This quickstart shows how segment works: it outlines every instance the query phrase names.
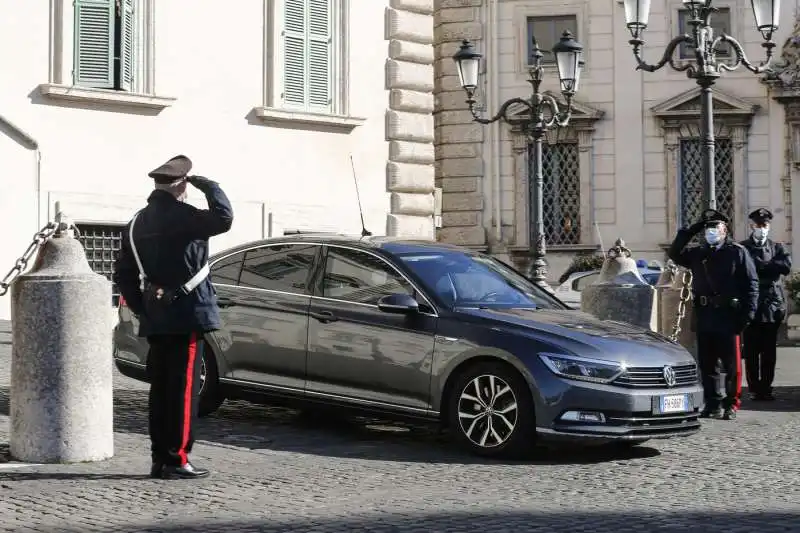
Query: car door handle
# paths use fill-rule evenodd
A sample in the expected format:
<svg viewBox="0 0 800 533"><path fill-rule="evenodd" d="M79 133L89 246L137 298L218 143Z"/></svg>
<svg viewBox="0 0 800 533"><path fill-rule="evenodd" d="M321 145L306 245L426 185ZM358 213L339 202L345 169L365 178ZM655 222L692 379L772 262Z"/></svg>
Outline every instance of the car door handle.
<svg viewBox="0 0 800 533"><path fill-rule="evenodd" d="M228 298L218 298L217 301L217 306L221 308L224 308L229 307L234 305L234 301Z"/></svg>
<svg viewBox="0 0 800 533"><path fill-rule="evenodd" d="M310 316L314 318L323 323L333 322L339 319L332 312L328 311L322 311L320 312L310 312Z"/></svg>

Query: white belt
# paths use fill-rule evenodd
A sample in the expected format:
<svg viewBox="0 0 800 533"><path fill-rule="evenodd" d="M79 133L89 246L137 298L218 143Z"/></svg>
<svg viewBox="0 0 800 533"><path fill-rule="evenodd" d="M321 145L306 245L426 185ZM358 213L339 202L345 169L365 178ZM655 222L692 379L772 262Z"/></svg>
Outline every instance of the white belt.
<svg viewBox="0 0 800 533"><path fill-rule="evenodd" d="M210 267L207 262L191 279L181 286L181 290L186 294L188 294L203 282L207 278L210 273Z"/></svg>

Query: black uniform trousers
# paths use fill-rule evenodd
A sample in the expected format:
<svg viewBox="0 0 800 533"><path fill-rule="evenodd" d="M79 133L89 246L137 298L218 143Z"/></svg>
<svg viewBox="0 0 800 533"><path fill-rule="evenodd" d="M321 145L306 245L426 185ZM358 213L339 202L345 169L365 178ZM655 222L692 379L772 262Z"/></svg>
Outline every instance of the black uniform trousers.
<svg viewBox="0 0 800 533"><path fill-rule="evenodd" d="M700 371L702 379L706 409L715 409L720 407L738 409L740 405L741 389L741 343L739 335L728 333L706 332L697 332L697 349ZM724 386L721 386L720 365L725 375Z"/></svg>
<svg viewBox="0 0 800 533"><path fill-rule="evenodd" d="M777 357L777 336L780 322L770 322L764 323L754 322L749 325L744 333L744 349L746 368L746 376L748 387L751 393L762 395L772 393L772 384L774 380Z"/></svg>
<svg viewBox="0 0 800 533"><path fill-rule="evenodd" d="M194 438L192 428L197 412L200 383L200 373L203 344L203 333L156 335L147 337L150 348L147 363L147 370L150 382L149 405L149 429L153 461L172 466L182 466L188 462L188 456L192 449Z"/></svg>

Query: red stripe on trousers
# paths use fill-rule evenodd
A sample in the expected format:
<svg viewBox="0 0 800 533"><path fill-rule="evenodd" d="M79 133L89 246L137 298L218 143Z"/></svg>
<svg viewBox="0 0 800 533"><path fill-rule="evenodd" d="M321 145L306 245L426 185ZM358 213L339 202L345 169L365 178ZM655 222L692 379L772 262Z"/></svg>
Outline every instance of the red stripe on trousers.
<svg viewBox="0 0 800 533"><path fill-rule="evenodd" d="M188 354L185 381L184 402L181 448L177 451L181 461L181 466L185 465L188 461L186 450L189 439L191 424L192 396L194 366L197 348L197 338L195 333L191 333L188 348Z"/></svg>
<svg viewBox="0 0 800 533"><path fill-rule="evenodd" d="M734 407L738 409L741 404L742 378L742 367L741 344L741 336L737 335L735 338L736 362L736 398L735 402Z"/></svg>

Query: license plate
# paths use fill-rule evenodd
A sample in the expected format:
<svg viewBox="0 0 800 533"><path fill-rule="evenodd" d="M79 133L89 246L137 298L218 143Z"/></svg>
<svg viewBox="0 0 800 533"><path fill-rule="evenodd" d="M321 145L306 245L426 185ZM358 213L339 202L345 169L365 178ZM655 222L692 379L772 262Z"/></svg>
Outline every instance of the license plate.
<svg viewBox="0 0 800 533"><path fill-rule="evenodd" d="M660 396L660 412L664 414L669 413L684 412L688 411L688 397L684 394L679 395Z"/></svg>

